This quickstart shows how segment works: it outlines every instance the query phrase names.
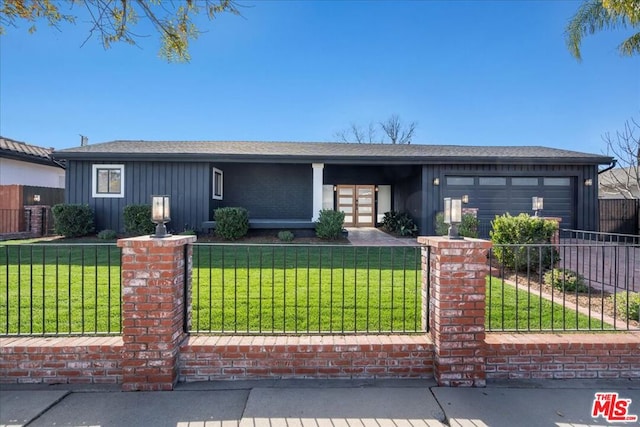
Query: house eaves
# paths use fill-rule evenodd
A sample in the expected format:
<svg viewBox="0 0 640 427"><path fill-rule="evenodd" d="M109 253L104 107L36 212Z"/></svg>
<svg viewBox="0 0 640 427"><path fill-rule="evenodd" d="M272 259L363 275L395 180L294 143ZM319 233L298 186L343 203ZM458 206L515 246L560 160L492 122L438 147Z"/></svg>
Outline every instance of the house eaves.
<svg viewBox="0 0 640 427"><path fill-rule="evenodd" d="M0 136L0 157L26 162L36 164L57 167L65 169L66 165L63 161L55 160L52 156L53 149L41 147L14 140L12 139Z"/></svg>
<svg viewBox="0 0 640 427"><path fill-rule="evenodd" d="M326 143L201 141L192 142L168 141L154 142L148 141L115 141L53 152L54 158L74 160L113 161L138 160L142 161L223 162L247 162L262 163L269 162L290 163L313 162L332 164L358 164L362 165L389 164L505 164L608 164L613 159L603 156L545 147L486 146L406 145Z"/></svg>

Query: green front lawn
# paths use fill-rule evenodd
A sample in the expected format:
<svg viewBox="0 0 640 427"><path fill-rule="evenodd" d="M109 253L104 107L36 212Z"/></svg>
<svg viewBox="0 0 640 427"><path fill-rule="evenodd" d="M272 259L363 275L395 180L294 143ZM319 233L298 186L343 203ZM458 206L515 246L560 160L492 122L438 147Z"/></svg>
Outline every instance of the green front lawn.
<svg viewBox="0 0 640 427"><path fill-rule="evenodd" d="M407 247L370 248L349 246L241 245L196 245L194 249L191 330L233 333L417 332L421 331L420 250ZM0 245L0 334L120 333L120 250L113 245L61 245L52 243L39 245ZM612 327L529 293L493 278L487 285L487 330L569 330L608 329Z"/></svg>

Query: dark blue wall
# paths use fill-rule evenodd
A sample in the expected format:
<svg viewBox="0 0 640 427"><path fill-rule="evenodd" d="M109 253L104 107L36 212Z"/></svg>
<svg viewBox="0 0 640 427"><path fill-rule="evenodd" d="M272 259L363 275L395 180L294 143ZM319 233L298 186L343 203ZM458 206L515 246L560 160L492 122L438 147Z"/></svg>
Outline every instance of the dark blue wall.
<svg viewBox="0 0 640 427"><path fill-rule="evenodd" d="M245 207L249 212L249 217L259 219L299 219L310 220L312 216L313 185L312 178L313 173L311 164L266 164L244 163L216 163L212 165L223 171L224 176L223 180L224 184L223 200L219 201L215 200L211 203L212 210L218 207Z"/></svg>

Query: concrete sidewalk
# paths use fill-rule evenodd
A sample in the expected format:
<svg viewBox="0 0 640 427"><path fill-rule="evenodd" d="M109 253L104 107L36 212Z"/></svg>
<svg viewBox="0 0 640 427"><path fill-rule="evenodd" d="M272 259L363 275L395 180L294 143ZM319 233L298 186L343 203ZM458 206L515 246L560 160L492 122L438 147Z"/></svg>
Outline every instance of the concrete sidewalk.
<svg viewBox="0 0 640 427"><path fill-rule="evenodd" d="M640 415L640 380L555 380L500 383L495 381L485 388L441 388L431 381L399 380L395 381L347 380L343 381L281 380L282 381L218 382L179 384L174 392L120 392L119 387L0 385L0 426L190 426L249 426L253 427L302 426L364 426L368 427L403 426L549 426L566 427L611 425L603 418L591 418L591 410L595 392L618 392L620 398L631 399L629 414Z"/></svg>

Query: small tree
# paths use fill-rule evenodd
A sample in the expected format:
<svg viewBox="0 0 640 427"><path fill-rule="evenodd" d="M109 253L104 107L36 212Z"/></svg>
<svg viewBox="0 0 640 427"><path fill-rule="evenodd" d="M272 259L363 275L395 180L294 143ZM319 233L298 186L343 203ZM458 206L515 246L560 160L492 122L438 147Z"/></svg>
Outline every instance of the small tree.
<svg viewBox="0 0 640 427"><path fill-rule="evenodd" d="M604 192L628 199L640 198L640 122L632 117L630 120L626 121L622 131L617 131L615 137L608 133L602 136L607 148L607 154L616 158L618 168L605 172L600 175L600 179Z"/></svg>

